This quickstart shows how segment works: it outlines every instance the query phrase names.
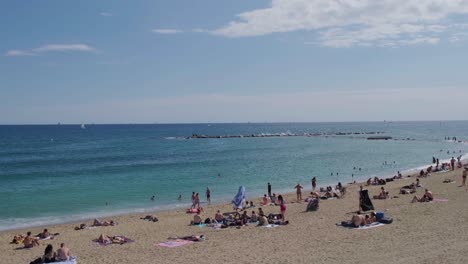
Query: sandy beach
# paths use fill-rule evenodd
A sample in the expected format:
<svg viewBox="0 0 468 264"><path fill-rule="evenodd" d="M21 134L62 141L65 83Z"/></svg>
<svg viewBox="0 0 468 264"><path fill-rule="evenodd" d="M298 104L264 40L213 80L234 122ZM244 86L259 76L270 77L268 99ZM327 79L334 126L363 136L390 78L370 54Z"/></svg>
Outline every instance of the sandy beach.
<svg viewBox="0 0 468 264"><path fill-rule="evenodd" d="M286 194L287 206L286 219L290 221L289 225L272 228L259 227L251 225L238 228L233 227L217 230L207 227L188 226L193 215L186 214L184 210L156 212L160 222L152 222L141 220L142 214L119 216L111 218L118 222L117 226L88 229L75 231L74 227L80 223L65 224L47 227L51 233L60 233L55 239L41 242L40 246L29 249L16 249L21 246L9 243L15 234L25 234L28 230L35 234L42 232L42 227L0 232L0 249L3 253L0 259L0 263L28 263L43 254L46 245L51 243L56 250L61 242L65 242L80 264L91 263L276 263L459 263L468 263L468 257L466 253L468 246L468 208L466 204L468 197L468 191L460 187L462 170L458 169L452 172L434 173L426 178L421 178L422 188L418 188L417 194L422 195L425 187L430 189L436 198L448 199L448 202L410 203L413 195L399 195L399 188L414 181L414 177L389 182L385 187L393 198L385 200L372 200L376 211L381 211L394 219L393 223L379 227L363 230L338 227L336 223L350 219L353 212L358 211L358 184L349 185L344 199L321 200L319 210L315 212L305 212L306 203L296 203L295 193ZM203 235L207 240L175 248L166 248L156 245L171 236ZM122 245L99 246L91 241L101 234L114 235L123 235L136 241ZM226 212L232 211L231 205L214 205L205 208L202 218L213 217L217 209ZM279 213L279 206L263 206L265 213ZM371 196L379 193L380 186L365 186ZM311 185L304 185L303 197L310 192ZM443 179L452 179L457 183L443 183ZM250 200L254 197L246 197Z"/></svg>

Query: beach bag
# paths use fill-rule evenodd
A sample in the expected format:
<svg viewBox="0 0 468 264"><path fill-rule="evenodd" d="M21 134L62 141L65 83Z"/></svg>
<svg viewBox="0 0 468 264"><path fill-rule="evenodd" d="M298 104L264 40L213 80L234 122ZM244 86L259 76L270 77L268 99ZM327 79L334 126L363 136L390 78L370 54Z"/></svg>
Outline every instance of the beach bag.
<svg viewBox="0 0 468 264"><path fill-rule="evenodd" d="M389 217L385 217L381 218L380 220L377 220L381 223L386 224L391 224L393 222L393 218Z"/></svg>
<svg viewBox="0 0 468 264"><path fill-rule="evenodd" d="M362 211L366 212L364 211L374 210L374 207L370 199L368 194L368 190L364 190L360 191L360 193L361 198L360 199L360 206L362 210Z"/></svg>
<svg viewBox="0 0 468 264"><path fill-rule="evenodd" d="M206 218L204 222L206 224L211 224L211 219L210 218Z"/></svg>

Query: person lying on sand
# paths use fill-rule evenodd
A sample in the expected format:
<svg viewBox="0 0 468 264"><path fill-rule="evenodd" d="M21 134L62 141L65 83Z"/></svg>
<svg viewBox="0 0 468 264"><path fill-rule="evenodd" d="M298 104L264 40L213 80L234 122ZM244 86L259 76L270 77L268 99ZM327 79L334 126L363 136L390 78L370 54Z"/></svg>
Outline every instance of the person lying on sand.
<svg viewBox="0 0 468 264"><path fill-rule="evenodd" d="M40 238L38 239L45 239L50 237L53 238L53 235L49 233L51 232L48 231L48 229L44 229L43 232L40 233L36 236Z"/></svg>
<svg viewBox="0 0 468 264"><path fill-rule="evenodd" d="M417 184L413 183L412 184L404 186L400 189L400 194L406 194L415 193L416 191L416 185Z"/></svg>
<svg viewBox="0 0 468 264"><path fill-rule="evenodd" d="M100 220L96 219L94 219L93 224L93 226L114 226L115 224L116 223L112 220L106 221L101 222Z"/></svg>
<svg viewBox="0 0 468 264"><path fill-rule="evenodd" d="M412 203L417 202L429 202L433 200L434 199L433 196L432 192L427 189L425 189L425 193L422 197L416 196L415 195L412 201L411 201Z"/></svg>
<svg viewBox="0 0 468 264"><path fill-rule="evenodd" d="M354 227L358 227L366 225L366 220L364 215L359 215L360 214L356 215L353 215L352 220L351 218L351 223L352 223Z"/></svg>
<svg viewBox="0 0 468 264"><path fill-rule="evenodd" d="M154 215L145 215L147 216L141 218L139 219L148 220L154 222L156 222L160 220Z"/></svg>
<svg viewBox="0 0 468 264"><path fill-rule="evenodd" d="M101 234L98 239L97 241L100 243L105 244L123 244L126 242L125 238L124 238L120 236L109 236L102 234Z"/></svg>
<svg viewBox="0 0 468 264"><path fill-rule="evenodd" d="M74 230L82 230L87 228L86 224L84 223L80 224L79 226L75 226Z"/></svg>
<svg viewBox="0 0 468 264"><path fill-rule="evenodd" d="M12 244L19 244L23 243L23 241L25 237L24 235L18 234L16 235L15 235L11 243Z"/></svg>
<svg viewBox="0 0 468 264"><path fill-rule="evenodd" d="M39 244L38 239L35 238L31 236L31 231L27 232L27 236L23 239L23 243L25 248L31 248L35 246L39 246Z"/></svg>
<svg viewBox="0 0 468 264"><path fill-rule="evenodd" d="M190 236L185 236L181 237L177 236L173 237L168 237L168 239L173 240L179 239L184 240L192 241L197 242L205 240L207 238L203 235L198 236L196 235L192 235Z"/></svg>

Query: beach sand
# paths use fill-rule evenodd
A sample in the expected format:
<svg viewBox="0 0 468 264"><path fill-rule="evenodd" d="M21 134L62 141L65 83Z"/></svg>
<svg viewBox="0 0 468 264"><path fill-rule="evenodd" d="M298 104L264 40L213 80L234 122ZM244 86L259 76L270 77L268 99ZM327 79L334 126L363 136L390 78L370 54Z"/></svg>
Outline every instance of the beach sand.
<svg viewBox="0 0 468 264"><path fill-rule="evenodd" d="M315 212L305 212L306 203L295 203L295 193L286 195L287 204L286 219L290 221L289 225L272 228L249 226L238 229L233 227L217 230L207 227L202 228L188 225L193 216L179 210L154 213L159 217L159 222L152 222L141 220L142 214L112 217L119 225L111 227L101 227L76 231L72 228L80 223L47 226L51 233L61 233L55 239L41 242L41 246L30 249L14 250L21 245L9 244L15 234L31 231L34 235L42 231L41 227L0 232L1 263L28 263L43 254L46 244L51 243L56 250L61 242L65 242L73 254L78 256L78 263L275 263L454 263L468 263L468 191L460 186L462 169L453 172L435 173L426 178L421 178L421 184L431 190L436 198L446 198L448 202L410 203L414 195L398 195L399 187L412 183L416 178L403 179L388 183L385 187L391 194L400 197L386 200L372 200L377 211L381 211L395 219L393 223L379 227L363 230L345 228L336 226L338 222L351 219L352 213L358 210L358 184L348 186L346 196L342 199L320 201L320 209ZM192 235L206 235L206 240L175 248L165 248L156 245L165 241L170 236L183 236ZM123 235L136 241L133 243L119 245L99 246L92 242L102 233L109 235ZM217 209L225 212L232 211L231 205L217 205L205 208L202 218L213 217ZM265 213L279 213L279 206L263 206ZM381 186L368 186L370 196L378 194ZM310 191L310 185L305 185L304 198ZM456 183L441 183L445 179L454 179ZM425 188L418 188L417 195L422 195Z"/></svg>

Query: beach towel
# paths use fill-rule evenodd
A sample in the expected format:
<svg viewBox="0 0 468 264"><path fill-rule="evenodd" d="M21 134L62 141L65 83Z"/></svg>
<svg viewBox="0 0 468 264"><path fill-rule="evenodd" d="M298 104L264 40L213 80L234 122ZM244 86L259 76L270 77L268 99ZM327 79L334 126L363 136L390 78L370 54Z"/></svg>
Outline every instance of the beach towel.
<svg viewBox="0 0 468 264"><path fill-rule="evenodd" d="M365 212L365 211L374 210L374 207L370 199L368 194L368 190L363 190L361 191L360 192L360 204L361 210Z"/></svg>
<svg viewBox="0 0 468 264"><path fill-rule="evenodd" d="M313 198L315 199L311 199L308 203L307 208L306 206L306 211L317 211L319 207L319 201L321 200Z"/></svg>
<svg viewBox="0 0 468 264"><path fill-rule="evenodd" d="M54 262L52 263L59 264L77 264L77 262L76 257L71 257L69 260L65 261Z"/></svg>
<svg viewBox="0 0 468 264"><path fill-rule="evenodd" d="M242 203L245 198L245 188L244 186L240 186L238 191L234 198L233 198L232 202L234 209L241 209L243 208L243 204Z"/></svg>
<svg viewBox="0 0 468 264"><path fill-rule="evenodd" d="M171 248L176 247L187 245L194 243L195 242L187 240L179 239L175 239L177 240L163 242L156 245L163 247Z"/></svg>
<svg viewBox="0 0 468 264"><path fill-rule="evenodd" d="M128 243L131 243L135 241L133 240L132 240L123 236L116 236L114 237L118 237L123 239L122 243L120 243L120 245ZM97 240L99 239L95 239L92 241L102 246L109 246L107 245L118 244L116 243L103 243L99 241Z"/></svg>
<svg viewBox="0 0 468 264"><path fill-rule="evenodd" d="M269 224L262 227L271 228L275 228L281 226L279 225L273 224Z"/></svg>
<svg viewBox="0 0 468 264"><path fill-rule="evenodd" d="M376 227L384 226L385 224L377 222L368 225L357 227L356 227L349 221L345 221L335 225L351 229L356 229L360 230L364 229L368 229Z"/></svg>

